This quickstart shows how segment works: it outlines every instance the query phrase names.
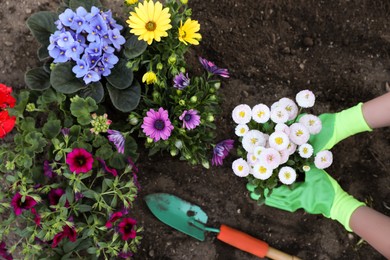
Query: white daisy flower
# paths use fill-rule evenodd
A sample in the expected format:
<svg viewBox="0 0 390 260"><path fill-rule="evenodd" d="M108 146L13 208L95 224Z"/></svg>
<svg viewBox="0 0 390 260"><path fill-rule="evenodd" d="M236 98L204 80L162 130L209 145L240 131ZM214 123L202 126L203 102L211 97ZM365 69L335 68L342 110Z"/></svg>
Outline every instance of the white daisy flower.
<svg viewBox="0 0 390 260"><path fill-rule="evenodd" d="M289 158L290 155L287 149L279 151L280 157L281 155L281 160L280 165L281 165L287 162Z"/></svg>
<svg viewBox="0 0 390 260"><path fill-rule="evenodd" d="M303 124L299 123L293 123L290 127L290 133L289 137L291 141L298 145L301 145L308 142L310 135L309 131Z"/></svg>
<svg viewBox="0 0 390 260"><path fill-rule="evenodd" d="M245 124L238 124L235 129L235 134L240 137L245 135L249 130L249 127Z"/></svg>
<svg viewBox="0 0 390 260"><path fill-rule="evenodd" d="M308 144L310 143L306 143L304 144L299 146L298 150L299 154L302 158L310 158L313 154L313 149L312 145Z"/></svg>
<svg viewBox="0 0 390 260"><path fill-rule="evenodd" d="M253 176L258 179L265 180L272 176L273 171L274 170L260 163L256 163L253 167L252 172Z"/></svg>
<svg viewBox="0 0 390 260"><path fill-rule="evenodd" d="M320 119L316 116L311 114L305 114L307 115L303 115L299 120L299 123L301 123L307 127L311 135L312 134L317 134L321 131L322 127L322 123Z"/></svg>
<svg viewBox="0 0 390 260"><path fill-rule="evenodd" d="M260 163L268 168L272 169L276 169L280 164L281 160L281 157L278 151L272 148L265 148L261 153L258 158Z"/></svg>
<svg viewBox="0 0 390 260"><path fill-rule="evenodd" d="M249 123L252 117L251 110L250 106L245 104L240 104L233 109L232 113L232 117L235 123L240 124L245 124Z"/></svg>
<svg viewBox="0 0 390 260"><path fill-rule="evenodd" d="M302 167L303 171L307 172L311 169L309 165L305 165Z"/></svg>
<svg viewBox="0 0 390 260"><path fill-rule="evenodd" d="M276 101L278 102L274 102L271 106L270 109L271 111L275 109L275 108L279 106L279 101Z"/></svg>
<svg viewBox="0 0 390 260"><path fill-rule="evenodd" d="M289 126L283 123L278 123L280 124L276 124L275 127L275 131L278 131L283 132L288 135L290 134L290 130Z"/></svg>
<svg viewBox="0 0 390 260"><path fill-rule="evenodd" d="M295 182L295 181L297 177L296 171L292 168L288 166L285 166L280 169L278 176L280 181L284 184L289 185Z"/></svg>
<svg viewBox="0 0 390 260"><path fill-rule="evenodd" d="M290 155L294 153L295 153L296 149L297 149L297 145L295 143L291 142L290 142L287 148L287 150L289 154Z"/></svg>
<svg viewBox="0 0 390 260"><path fill-rule="evenodd" d="M283 123L287 122L289 118L289 114L288 113L283 107L278 106L271 110L271 115L270 117L273 122L278 123Z"/></svg>
<svg viewBox="0 0 390 260"><path fill-rule="evenodd" d="M315 100L315 96L312 91L308 90L301 90L296 96L296 100L299 106L305 108L309 108L314 106Z"/></svg>
<svg viewBox="0 0 390 260"><path fill-rule="evenodd" d="M258 158L255 153L247 153L247 161L249 165L254 165L258 160Z"/></svg>
<svg viewBox="0 0 390 260"><path fill-rule="evenodd" d="M266 142L263 133L258 130L249 130L243 137L242 142L243 148L249 153L253 153L255 147L258 146L264 146Z"/></svg>
<svg viewBox="0 0 390 260"><path fill-rule="evenodd" d="M265 148L264 146L256 146L254 149L253 153L255 154L255 155L257 159L261 153Z"/></svg>
<svg viewBox="0 0 390 260"><path fill-rule="evenodd" d="M271 134L269 138L269 143L270 147L276 149L274 150L280 151L286 149L290 141L287 135L288 134L286 134L282 132L275 132Z"/></svg>
<svg viewBox="0 0 390 260"><path fill-rule="evenodd" d="M240 158L233 161L232 166L232 167L234 174L240 177L244 177L248 176L248 175L250 171L250 167L246 161L244 159Z"/></svg>
<svg viewBox="0 0 390 260"><path fill-rule="evenodd" d="M279 106L282 107L288 112L289 118L288 120L292 120L296 118L298 114L298 107L294 101L286 97L279 100Z"/></svg>
<svg viewBox="0 0 390 260"><path fill-rule="evenodd" d="M314 161L315 166L319 169L323 169L327 168L331 165L333 161L333 157L332 153L328 150L325 150L318 152L317 155L316 154Z"/></svg>
<svg viewBox="0 0 390 260"><path fill-rule="evenodd" d="M256 104L252 109L252 118L255 122L260 123L264 123L268 121L270 117L270 109L264 104Z"/></svg>

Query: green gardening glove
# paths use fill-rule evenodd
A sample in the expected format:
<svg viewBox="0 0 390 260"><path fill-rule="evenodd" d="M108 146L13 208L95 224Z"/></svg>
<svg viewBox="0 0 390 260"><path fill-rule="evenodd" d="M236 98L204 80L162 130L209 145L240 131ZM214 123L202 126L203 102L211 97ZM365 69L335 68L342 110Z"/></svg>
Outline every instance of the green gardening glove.
<svg viewBox="0 0 390 260"><path fill-rule="evenodd" d="M328 150L330 149L339 142L348 137L361 132L368 131L373 131L367 124L363 116L362 109L362 103L355 106L337 113L329 113L320 115L319 117L322 123L322 129L320 133L311 136L310 142L313 146L315 154L323 150Z"/></svg>
<svg viewBox="0 0 390 260"><path fill-rule="evenodd" d="M273 189L270 195L265 194L265 204L269 206L281 209L286 211L293 212L301 208L307 212L313 214L321 214L327 217L338 221L344 226L346 230L351 231L349 224L349 221L352 214L358 207L366 205L363 203L358 201L344 191L336 181L323 170L318 169L312 166L311 170L305 173L305 181L297 184L293 189L284 185ZM248 183L246 188L251 192L250 197L256 200L260 197L253 192L255 187Z"/></svg>

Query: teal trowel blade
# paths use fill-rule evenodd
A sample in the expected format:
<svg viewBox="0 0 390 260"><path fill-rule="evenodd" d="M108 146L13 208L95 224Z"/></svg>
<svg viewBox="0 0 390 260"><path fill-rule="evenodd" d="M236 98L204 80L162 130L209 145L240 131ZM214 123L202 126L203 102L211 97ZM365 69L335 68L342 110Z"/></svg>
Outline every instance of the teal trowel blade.
<svg viewBox="0 0 390 260"><path fill-rule="evenodd" d="M205 230L202 228L198 228L203 226L207 223L208 217L206 213L198 206L188 203L190 202L185 201L180 198L170 194L164 193L156 193L145 196L145 200L149 208L152 212L159 220L168 225L176 229L201 241L205 241ZM194 221L200 224L197 228L194 224Z"/></svg>

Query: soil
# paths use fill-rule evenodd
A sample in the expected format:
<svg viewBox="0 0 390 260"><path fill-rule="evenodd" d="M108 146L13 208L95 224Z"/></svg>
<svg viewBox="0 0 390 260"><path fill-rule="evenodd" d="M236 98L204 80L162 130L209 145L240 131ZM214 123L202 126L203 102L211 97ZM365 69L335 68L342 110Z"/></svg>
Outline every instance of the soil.
<svg viewBox="0 0 390 260"><path fill-rule="evenodd" d="M217 118L218 140L234 138L234 126L230 116L233 108L238 104L245 103L251 106L261 102L269 105L283 97L294 98L296 93L303 89L311 89L317 98L313 113L335 112L368 100L389 91L390 71L390 36L389 25L390 2L383 0L335 1L298 0L294 1L270 0L260 1L256 0L190 0L189 5L193 10L193 19L199 20L203 38L200 45L192 48L188 58L190 64L196 64L196 56L202 56L229 70L232 77L223 81L221 89L222 101L222 114ZM339 223L318 215L311 215L299 210L295 214L264 206L259 206L249 199L245 186L246 180L234 176L230 166L235 157L234 153L228 157L223 167L213 167L209 170L190 166L185 162L161 154L149 159L141 148L139 180L142 188L134 213L145 229L143 242L135 259L258 259L217 240L214 234L207 234L206 240L202 242L179 232L163 224L152 215L143 201L145 195L157 192L171 193L200 206L209 216L208 226L218 227L223 223L268 242L271 246L304 259L383 259L379 253L353 233L348 233ZM335 178L346 191L380 212L390 216L390 165L389 146L390 128L385 128L351 137L333 148L334 162L328 172ZM60 1L40 0L0 1L1 38L0 82L18 89L25 88L24 74L27 69L40 65L36 53L38 45L25 25L25 21L32 13L42 10L55 10ZM105 1L106 6L112 8L119 15L124 15L121 8L122 1Z"/></svg>

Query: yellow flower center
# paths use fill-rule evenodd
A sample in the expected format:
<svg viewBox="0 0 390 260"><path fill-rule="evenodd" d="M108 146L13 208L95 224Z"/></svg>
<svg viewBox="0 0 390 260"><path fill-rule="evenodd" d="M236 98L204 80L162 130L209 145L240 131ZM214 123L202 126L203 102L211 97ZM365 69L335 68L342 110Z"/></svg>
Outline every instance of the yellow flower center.
<svg viewBox="0 0 390 260"><path fill-rule="evenodd" d="M308 148L306 147L304 148L303 149L303 153L306 154L308 153Z"/></svg>
<svg viewBox="0 0 390 260"><path fill-rule="evenodd" d="M154 31L156 28L156 23L152 21L150 21L146 23L145 26L146 30L150 31Z"/></svg>
<svg viewBox="0 0 390 260"><path fill-rule="evenodd" d="M239 112L239 116L243 118L244 116L245 118L245 113L246 112L243 111Z"/></svg>
<svg viewBox="0 0 390 260"><path fill-rule="evenodd" d="M309 125L312 126L314 125L315 121L316 120L309 120Z"/></svg>
<svg viewBox="0 0 390 260"><path fill-rule="evenodd" d="M260 118L265 114L263 111L259 111L257 115L258 115L259 119Z"/></svg>
<svg viewBox="0 0 390 260"><path fill-rule="evenodd" d="M281 145L283 142L283 138L279 137L276 137L275 139L275 143L279 145Z"/></svg>
<svg viewBox="0 0 390 260"><path fill-rule="evenodd" d="M297 132L296 130L296 136L298 136L298 137L302 135L303 135L303 131L302 130L298 130Z"/></svg>
<svg viewBox="0 0 390 260"><path fill-rule="evenodd" d="M251 138L251 143L253 144L257 144L255 143L259 140L256 138Z"/></svg>
<svg viewBox="0 0 390 260"><path fill-rule="evenodd" d="M327 162L326 157L321 157L321 161L324 162L326 162L326 160Z"/></svg>
<svg viewBox="0 0 390 260"><path fill-rule="evenodd" d="M243 166L241 165L239 165L238 168L239 171L242 171L243 170Z"/></svg>
<svg viewBox="0 0 390 260"><path fill-rule="evenodd" d="M245 128L241 128L240 131L240 133L244 134L245 132Z"/></svg>
<svg viewBox="0 0 390 260"><path fill-rule="evenodd" d="M259 172L260 174L264 174L268 171L267 170L265 167L261 166L260 165Z"/></svg>
<svg viewBox="0 0 390 260"><path fill-rule="evenodd" d="M284 175L286 179L290 179L291 177L291 176L290 172L286 172Z"/></svg>

